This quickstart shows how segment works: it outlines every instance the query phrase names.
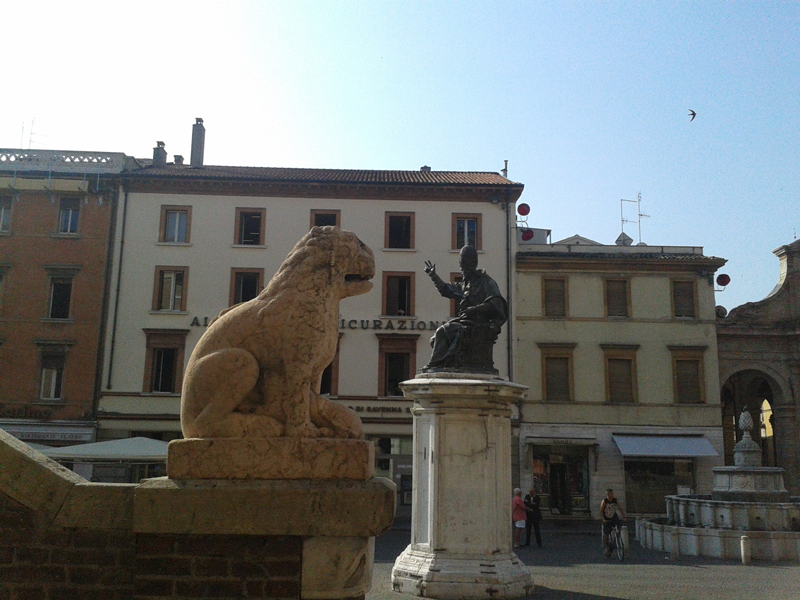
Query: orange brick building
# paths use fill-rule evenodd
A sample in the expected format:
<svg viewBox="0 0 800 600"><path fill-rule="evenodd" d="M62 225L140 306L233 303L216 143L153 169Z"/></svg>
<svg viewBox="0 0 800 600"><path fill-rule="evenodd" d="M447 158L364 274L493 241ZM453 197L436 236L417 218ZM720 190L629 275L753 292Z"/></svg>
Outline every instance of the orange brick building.
<svg viewBox="0 0 800 600"><path fill-rule="evenodd" d="M57 151L0 150L0 427L24 441L62 445L95 440L95 409L98 386L97 366L99 362L107 294L108 245L118 189L117 176L129 159L120 153L68 153Z"/></svg>

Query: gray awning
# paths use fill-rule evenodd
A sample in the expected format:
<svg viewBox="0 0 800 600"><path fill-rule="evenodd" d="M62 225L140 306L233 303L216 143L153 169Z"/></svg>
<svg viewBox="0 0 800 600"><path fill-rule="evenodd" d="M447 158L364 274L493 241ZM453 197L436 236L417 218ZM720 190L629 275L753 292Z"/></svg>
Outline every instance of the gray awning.
<svg viewBox="0 0 800 600"><path fill-rule="evenodd" d="M622 455L626 457L663 457L686 458L706 456L719 456L717 452L706 438L702 436L672 436L626 435L614 434L613 438Z"/></svg>

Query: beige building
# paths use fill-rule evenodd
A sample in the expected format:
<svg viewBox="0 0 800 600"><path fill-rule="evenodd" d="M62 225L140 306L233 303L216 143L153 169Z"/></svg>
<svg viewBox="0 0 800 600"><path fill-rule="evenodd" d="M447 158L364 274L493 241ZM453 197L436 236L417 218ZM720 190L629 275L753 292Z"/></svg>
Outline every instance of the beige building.
<svg viewBox="0 0 800 600"><path fill-rule="evenodd" d="M723 462L713 274L726 261L704 256L700 247L605 245L577 236L548 245L545 235L536 235L527 243L520 243L516 257L515 312L515 380L530 387L522 407L519 430L520 482L525 490L532 488L540 495L543 508L555 514L592 514L597 517L606 488L613 488L628 513L663 513L663 497L680 489L711 493L711 468Z"/></svg>
<svg viewBox="0 0 800 600"><path fill-rule="evenodd" d="M227 306L252 298L274 274L292 247L314 225L336 225L356 233L375 253L377 271L372 292L341 301L339 353L323 379L323 391L360 414L367 436L376 441L379 474L393 478L402 492L410 492L412 423L409 402L403 399L397 383L410 378L429 360L432 330L451 315L451 302L439 295L423 270L426 259L434 262L443 280L458 276L458 249L468 240L478 245L480 264L507 293L511 218L523 186L495 173L437 172L424 167L419 171L364 171L206 166L202 164L202 123L196 124L191 165L178 158L168 164L163 143L154 150L154 165L124 174L120 196L111 285L112 292L98 420L100 440L141 435L167 440L180 436L179 409L183 368L209 321ZM505 328L495 350L495 366L507 376L510 339Z"/></svg>

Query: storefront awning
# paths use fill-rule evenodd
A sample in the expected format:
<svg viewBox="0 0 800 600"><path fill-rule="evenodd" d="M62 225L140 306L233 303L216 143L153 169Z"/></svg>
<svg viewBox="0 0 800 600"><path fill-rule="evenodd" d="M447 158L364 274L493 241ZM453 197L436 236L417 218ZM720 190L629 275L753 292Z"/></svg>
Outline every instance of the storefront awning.
<svg viewBox="0 0 800 600"><path fill-rule="evenodd" d="M91 461L102 461L157 462L166 460L168 443L163 441L140 437L130 438L56 448L48 448L41 450L44 455L56 460Z"/></svg>
<svg viewBox="0 0 800 600"><path fill-rule="evenodd" d="M628 457L661 457L688 458L706 456L719 456L717 452L706 438L702 436L660 436L626 435L614 434L613 439L623 456Z"/></svg>

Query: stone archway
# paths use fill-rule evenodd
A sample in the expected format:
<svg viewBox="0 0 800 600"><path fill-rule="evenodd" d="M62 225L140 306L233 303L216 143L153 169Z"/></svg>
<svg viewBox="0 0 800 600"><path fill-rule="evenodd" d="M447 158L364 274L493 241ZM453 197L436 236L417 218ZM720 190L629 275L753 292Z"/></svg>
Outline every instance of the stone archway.
<svg viewBox="0 0 800 600"><path fill-rule="evenodd" d="M721 415L725 453L725 465L733 465L733 446L740 438L741 434L736 427L736 422L743 409L747 408L756 423L761 423L762 427L755 427L751 433L753 438L762 448L762 465L767 466L778 466L786 469L785 480L786 486L796 495L798 488L797 457L799 444L795 434L795 426L794 405L785 402L783 387L779 381L765 369L754 367L741 369L731 374L725 379L721 389Z"/></svg>

